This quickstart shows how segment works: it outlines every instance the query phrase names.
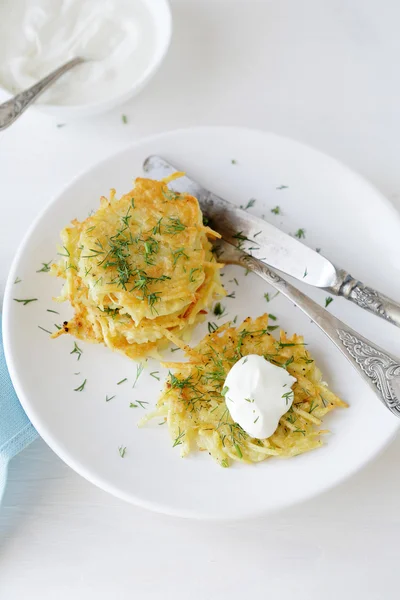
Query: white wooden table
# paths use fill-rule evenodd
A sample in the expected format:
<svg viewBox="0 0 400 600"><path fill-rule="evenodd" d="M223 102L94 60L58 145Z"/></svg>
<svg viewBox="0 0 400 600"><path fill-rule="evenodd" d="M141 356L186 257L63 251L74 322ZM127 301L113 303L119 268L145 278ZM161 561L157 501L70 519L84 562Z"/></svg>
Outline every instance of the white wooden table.
<svg viewBox="0 0 400 600"><path fill-rule="evenodd" d="M299 139L336 156L369 178L400 208L400 78L398 73L400 5L396 0L174 0L173 5L175 31L171 50L161 72L137 100L105 116L59 128L54 120L31 111L0 137L0 297L12 257L28 225L50 197L80 171L140 137L159 131L198 124L244 125L273 131ZM398 598L398 542L400 535L400 481L398 468L400 445L399 438L371 465L345 484L312 501L261 520L220 525L186 521L152 514L123 503L92 486L63 464L40 439L12 462L7 490L0 511L0 599L59 600L191 599L234 600L245 597L309 600L351 599L384 600ZM128 115L128 124L122 124L121 113Z"/></svg>

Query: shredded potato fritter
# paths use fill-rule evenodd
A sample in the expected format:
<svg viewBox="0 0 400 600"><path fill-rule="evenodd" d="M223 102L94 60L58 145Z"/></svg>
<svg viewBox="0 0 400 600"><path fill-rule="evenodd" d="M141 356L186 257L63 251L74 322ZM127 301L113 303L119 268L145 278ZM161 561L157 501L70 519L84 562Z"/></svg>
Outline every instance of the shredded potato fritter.
<svg viewBox="0 0 400 600"><path fill-rule="evenodd" d="M58 302L69 300L76 314L53 337L68 333L83 340L104 344L135 359L150 356L158 357L158 351L169 343L170 334L187 340L193 327L203 319L214 299L225 294L220 282L219 269L223 266L217 263L212 253L209 238L219 238L219 234L203 225L202 214L197 199L187 194L177 194L168 189L167 182L138 178L132 191L117 200L113 189L109 199L102 197L99 210L81 222L75 220L61 232L62 246L59 250L60 261L52 267L52 273L66 280Z"/></svg>
<svg viewBox="0 0 400 600"><path fill-rule="evenodd" d="M171 370L164 390L158 403L156 412L146 418L163 417L167 420L174 446L180 446L182 457L194 449L205 450L223 467L228 467L232 461L238 460L249 463L259 462L273 456L290 457L317 448L322 444L321 436L328 431L321 428L322 420L332 409L348 406L329 390L321 378L321 373L307 350L302 337L295 335L288 339L282 330L279 341L272 336L268 324L268 314L253 320L249 316L237 329L228 323L208 335L193 349L185 347L189 361L184 363L163 363ZM230 416L222 392L226 376L235 362L247 354L263 355L267 360L288 370L297 380L293 387L294 397L292 406L281 419L277 429L271 437L262 440L251 438Z"/></svg>

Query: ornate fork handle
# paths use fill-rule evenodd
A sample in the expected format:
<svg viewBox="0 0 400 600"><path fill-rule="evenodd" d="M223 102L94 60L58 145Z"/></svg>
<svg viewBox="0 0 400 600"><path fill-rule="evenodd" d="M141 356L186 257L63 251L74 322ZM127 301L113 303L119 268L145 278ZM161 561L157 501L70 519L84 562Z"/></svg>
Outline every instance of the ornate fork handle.
<svg viewBox="0 0 400 600"><path fill-rule="evenodd" d="M339 296L342 296L352 301L360 307L369 311L383 318L396 326L400 327L400 305L386 296L378 292L372 288L366 286L361 282L355 279L347 272L340 270L338 273L338 282L336 286L326 290Z"/></svg>
<svg viewBox="0 0 400 600"><path fill-rule="evenodd" d="M240 251L236 247L224 242L220 242L220 247L222 251L221 258L223 262L238 264L253 271L293 302L308 316L312 319L346 357L359 374L373 390L385 406L396 416L400 418L400 360L380 348L353 330L281 277L259 260Z"/></svg>
<svg viewBox="0 0 400 600"><path fill-rule="evenodd" d="M46 90L63 75L71 69L86 61L82 58L78 57L71 60L55 70L47 76L31 87L15 96L11 99L0 105L0 131L8 127Z"/></svg>

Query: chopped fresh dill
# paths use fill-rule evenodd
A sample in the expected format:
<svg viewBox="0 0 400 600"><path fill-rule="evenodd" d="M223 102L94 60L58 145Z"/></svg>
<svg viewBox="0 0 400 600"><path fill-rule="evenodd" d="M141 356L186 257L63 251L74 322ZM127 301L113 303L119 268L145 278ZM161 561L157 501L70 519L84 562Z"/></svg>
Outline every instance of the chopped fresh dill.
<svg viewBox="0 0 400 600"><path fill-rule="evenodd" d="M176 193L166 187L162 190L162 192L163 196L169 201L173 201L178 199L180 195L179 193Z"/></svg>
<svg viewBox="0 0 400 600"><path fill-rule="evenodd" d="M304 272L303 277L304 279L308 274L307 267L306 267Z"/></svg>
<svg viewBox="0 0 400 600"><path fill-rule="evenodd" d="M121 117L123 124L127 124L128 123L128 119L126 115L124 113Z"/></svg>
<svg viewBox="0 0 400 600"><path fill-rule="evenodd" d="M325 298L325 308L327 308L332 301L333 303L333 298L329 296Z"/></svg>
<svg viewBox="0 0 400 600"><path fill-rule="evenodd" d="M310 364L314 362L314 360L312 359L310 359L306 356L302 357L299 358L302 359L306 364Z"/></svg>
<svg viewBox="0 0 400 600"><path fill-rule="evenodd" d="M160 301L161 301L160 294L160 292L153 292L149 294L148 294L147 298L148 302L148 304L153 312L157 313L157 311L155 307L155 304Z"/></svg>
<svg viewBox="0 0 400 600"><path fill-rule="evenodd" d="M161 234L161 228L162 216L158 221L156 225L153 227L152 232L153 235L160 234Z"/></svg>
<svg viewBox="0 0 400 600"><path fill-rule="evenodd" d="M233 238L238 240L237 247L239 249L243 249L243 246L245 241L249 242L257 243L255 244L259 245L258 242L254 242L256 241L250 239L246 236L244 235L242 231L240 231L238 232L232 236Z"/></svg>
<svg viewBox="0 0 400 600"><path fill-rule="evenodd" d="M189 275L189 281L191 282L195 282L194 272L202 270L199 268L191 268Z"/></svg>
<svg viewBox="0 0 400 600"><path fill-rule="evenodd" d="M306 237L305 232L306 230L303 228L299 228L295 233L294 235L299 239L305 238Z"/></svg>
<svg viewBox="0 0 400 600"><path fill-rule="evenodd" d="M235 291L231 292L231 293L226 295L226 298L233 298L234 300L235 296Z"/></svg>
<svg viewBox="0 0 400 600"><path fill-rule="evenodd" d="M54 310L50 309L46 309L47 311L48 312L56 314L60 314L60 313Z"/></svg>
<svg viewBox="0 0 400 600"><path fill-rule="evenodd" d="M130 402L130 408L137 408L139 406L143 409L145 409L145 406L143 406L149 403L145 401L136 400L135 403Z"/></svg>
<svg viewBox="0 0 400 600"><path fill-rule="evenodd" d="M257 423L258 419L259 421L259 416L256 416L258 417L254 420L254 424Z"/></svg>
<svg viewBox="0 0 400 600"><path fill-rule="evenodd" d="M208 322L208 332L211 333L215 332L218 328L218 325L214 322Z"/></svg>
<svg viewBox="0 0 400 600"><path fill-rule="evenodd" d="M63 256L70 257L70 253L66 247L65 246L61 246L64 248L65 252L66 253L62 253L58 252L58 255Z"/></svg>
<svg viewBox="0 0 400 600"><path fill-rule="evenodd" d="M258 235L262 233L262 231L258 231L258 232L254 234L253 238L257 237Z"/></svg>
<svg viewBox="0 0 400 600"><path fill-rule="evenodd" d="M87 380L86 378L81 385L74 389L74 391L79 392L83 391L85 387Z"/></svg>
<svg viewBox="0 0 400 600"><path fill-rule="evenodd" d="M281 364L282 368L288 369L287 368L288 366L294 362L294 357L292 356L286 361L284 362L286 363Z"/></svg>
<svg viewBox="0 0 400 600"><path fill-rule="evenodd" d="M277 204L277 206L271 209L271 213L276 214L274 215L278 215L281 214L281 210L279 206Z"/></svg>
<svg viewBox="0 0 400 600"><path fill-rule="evenodd" d="M151 376L159 381L160 381L160 377L157 375L159 375L159 371L153 371L155 372L151 372L150 375Z"/></svg>
<svg viewBox="0 0 400 600"><path fill-rule="evenodd" d="M288 189L289 186L283 185L281 185L275 188L278 190Z"/></svg>
<svg viewBox="0 0 400 600"><path fill-rule="evenodd" d="M253 207L255 204L257 199L251 198L244 207L241 204L240 208L243 208L241 209L246 210Z"/></svg>
<svg viewBox="0 0 400 600"><path fill-rule="evenodd" d="M293 433L300 433L305 436L306 434L305 430L297 428L297 429L294 430Z"/></svg>
<svg viewBox="0 0 400 600"><path fill-rule="evenodd" d="M265 300L268 302L269 302L275 298L279 293L279 291L271 297L269 293L265 293L264 296Z"/></svg>
<svg viewBox="0 0 400 600"><path fill-rule="evenodd" d="M159 249L159 242L155 239L151 237L148 237L144 242L144 257L146 264L150 265L154 265L154 262L153 255L157 254L157 253Z"/></svg>
<svg viewBox="0 0 400 600"><path fill-rule="evenodd" d="M179 259L179 258L183 257L187 259L188 261L189 257L185 252L183 247L173 251L171 249L171 253L173 257L173 263L174 267Z"/></svg>
<svg viewBox="0 0 400 600"><path fill-rule="evenodd" d="M175 439L173 445L173 447L175 447L182 444L183 443L182 440L185 435L185 431L181 431L180 427L178 427L178 435Z"/></svg>
<svg viewBox="0 0 400 600"><path fill-rule="evenodd" d="M143 371L144 367L144 365L141 361L136 367L136 375L132 388L134 388L135 387L138 380Z"/></svg>
<svg viewBox="0 0 400 600"><path fill-rule="evenodd" d="M271 320L276 321L277 319L278 318L274 315L270 313L269 312L268 316Z"/></svg>
<svg viewBox="0 0 400 600"><path fill-rule="evenodd" d="M309 414L313 414L312 413L319 405L320 404L315 404L315 400L312 400L311 404L310 405Z"/></svg>
<svg viewBox="0 0 400 600"><path fill-rule="evenodd" d="M179 218L175 217L169 217L169 224L166 226L165 231L169 234L175 235L176 234L184 230L186 227L180 220Z"/></svg>
<svg viewBox="0 0 400 600"><path fill-rule="evenodd" d="M121 458L124 458L126 453L126 446L119 446L118 448L119 454Z"/></svg>
<svg viewBox="0 0 400 600"><path fill-rule="evenodd" d="M231 159L231 164L235 165L236 163L237 165L237 160L235 159Z"/></svg>
<svg viewBox="0 0 400 600"><path fill-rule="evenodd" d="M243 455L241 450L238 444L235 441L234 446L236 451L239 457L239 458L243 458Z"/></svg>
<svg viewBox="0 0 400 600"><path fill-rule="evenodd" d="M49 272L50 270L50 266L52 262L52 260L51 260L47 263L40 263L42 264L42 268L36 271L37 273L42 272Z"/></svg>
<svg viewBox="0 0 400 600"><path fill-rule="evenodd" d="M43 327L39 325L38 324L38 328L42 330L51 335L52 335L52 332L51 332Z"/></svg>
<svg viewBox="0 0 400 600"><path fill-rule="evenodd" d="M325 408L329 403L321 394L320 394L320 397Z"/></svg>
<svg viewBox="0 0 400 600"><path fill-rule="evenodd" d="M75 341L74 343L74 347L70 354L77 354L77 360L80 360L81 356L83 352L79 347Z"/></svg>
<svg viewBox="0 0 400 600"><path fill-rule="evenodd" d="M224 396L225 396L228 391L229 391L229 387L228 386L224 386L221 391L221 395Z"/></svg>
<svg viewBox="0 0 400 600"><path fill-rule="evenodd" d="M288 404L289 400L289 399L293 399L294 395L294 394L293 390L290 390L282 395L282 399L283 397L286 401L286 405Z"/></svg>
<svg viewBox="0 0 400 600"><path fill-rule="evenodd" d="M114 395L110 397L109 398L107 394L105 400L107 402L108 402L115 398L116 396Z"/></svg>
<svg viewBox="0 0 400 600"><path fill-rule="evenodd" d="M181 349L179 348L181 347L177 347L175 348L171 348L170 350L171 352L175 352Z"/></svg>
<svg viewBox="0 0 400 600"><path fill-rule="evenodd" d="M218 316L217 317L217 318L221 318L225 313L226 312L226 308L219 302L217 302L213 310L214 315Z"/></svg>
<svg viewBox="0 0 400 600"><path fill-rule="evenodd" d="M25 306L30 303L38 300L37 298L27 299L20 299L14 298L14 302L15 301L19 303L23 303L24 307Z"/></svg>
<svg viewBox="0 0 400 600"><path fill-rule="evenodd" d="M124 378L118 382L117 381L117 385L121 385L123 383L127 381L127 378Z"/></svg>
<svg viewBox="0 0 400 600"><path fill-rule="evenodd" d="M93 254L87 255L81 255L81 258L89 259L104 254L104 251L93 249L95 248L90 248L87 250Z"/></svg>
<svg viewBox="0 0 400 600"><path fill-rule="evenodd" d="M21 282L23 280L17 277L16 278L14 282L14 284L17 284Z"/></svg>
<svg viewBox="0 0 400 600"><path fill-rule="evenodd" d="M178 388L178 389L182 389L185 387L193 387L192 383L192 379L190 375L189 377L182 379L180 379L173 374L173 373L169 372L170 383L171 389Z"/></svg>

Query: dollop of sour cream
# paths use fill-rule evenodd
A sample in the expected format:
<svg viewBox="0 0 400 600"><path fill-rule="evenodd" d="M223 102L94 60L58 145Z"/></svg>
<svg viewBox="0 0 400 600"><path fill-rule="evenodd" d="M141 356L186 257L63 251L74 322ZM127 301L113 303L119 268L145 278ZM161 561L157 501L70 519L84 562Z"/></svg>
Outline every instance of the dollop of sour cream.
<svg viewBox="0 0 400 600"><path fill-rule="evenodd" d="M261 356L252 354L242 358L233 365L226 378L223 390L227 407L232 418L238 424L252 437L262 439L270 437L277 428L281 417L290 409L293 401L294 394L291 388L297 380L284 369L269 362Z"/></svg>
<svg viewBox="0 0 400 600"><path fill-rule="evenodd" d="M0 84L11 92L16 93L30 86L70 59L79 56L92 60L72 70L51 87L37 102L64 105L79 105L107 99L127 91L144 74L151 63L156 45L156 26L153 16L145 2L138 0L4 0L0 5Z"/></svg>

